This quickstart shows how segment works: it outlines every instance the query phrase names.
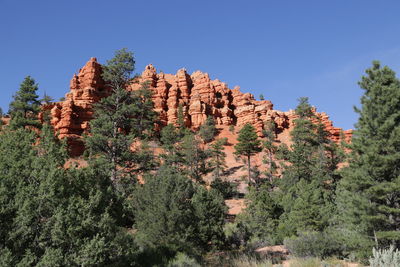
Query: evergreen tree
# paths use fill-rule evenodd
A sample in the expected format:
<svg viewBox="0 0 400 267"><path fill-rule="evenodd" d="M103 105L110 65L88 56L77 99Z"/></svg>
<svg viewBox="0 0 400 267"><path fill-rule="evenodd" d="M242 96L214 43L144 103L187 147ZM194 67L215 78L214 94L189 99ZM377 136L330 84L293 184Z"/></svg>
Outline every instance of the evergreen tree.
<svg viewBox="0 0 400 267"><path fill-rule="evenodd" d="M333 212L334 190L335 185L338 179L336 171L341 158L337 156L336 146L328 138L328 134L323 126L315 116L309 103L307 98L300 98L296 111L298 118L294 121L295 126L291 133L292 143L290 149L284 146L280 147L280 153L283 159L288 162L283 167L282 179L278 182L281 195L281 199L280 203L284 209L279 226L279 230L282 237L287 237L302 231L315 230L320 231L326 228L329 224L329 219Z"/></svg>
<svg viewBox="0 0 400 267"><path fill-rule="evenodd" d="M180 151L182 158L183 164L187 173L189 177L197 181L202 181L203 176L212 171L212 169L208 161L209 156L209 151L204 149L200 146L200 142L193 133L187 132L184 136L180 146Z"/></svg>
<svg viewBox="0 0 400 267"><path fill-rule="evenodd" d="M127 266L135 264L136 247L131 236L122 230L119 217L121 208L115 195L109 189L112 183L100 168L88 168L77 170L63 168L67 157L66 149L54 136L53 130L45 124L39 142L31 131L21 128L14 131L7 131L0 136L2 148L0 152L1 163L0 186L2 208L0 212L1 223L0 236L2 240L0 247L1 258L10 266L46 266L107 265Z"/></svg>
<svg viewBox="0 0 400 267"><path fill-rule="evenodd" d="M249 194L246 195L246 209L239 217L239 221L245 226L251 237L251 241L261 241L270 245L278 241L279 241L276 232L282 210L276 199L273 195L272 187L267 182L258 187L250 187Z"/></svg>
<svg viewBox="0 0 400 267"><path fill-rule="evenodd" d="M139 161L135 160L135 155L130 149L133 141L138 138L143 138L146 132L151 132L154 121L154 112L152 109L151 94L145 84L139 91L131 92L125 89L128 84L131 80L131 74L134 69L134 62L133 54L125 49L116 51L115 56L104 65L102 76L111 90L111 95L103 99L95 105L95 118L90 122L91 128L91 135L86 138L86 145L89 152L93 157L100 155L108 165L110 170L110 178L114 181L126 175L128 170L132 169Z"/></svg>
<svg viewBox="0 0 400 267"><path fill-rule="evenodd" d="M54 100L51 96L47 95L46 92L45 92L42 99L39 101L42 103L46 105L47 105L51 104Z"/></svg>
<svg viewBox="0 0 400 267"><path fill-rule="evenodd" d="M166 249L173 252L179 251L190 252L195 243L195 219L193 215L193 208L190 200L191 200L195 191L192 181L178 173L175 169L163 166L156 175L146 175L144 185L138 185L133 196L133 204L135 208L136 219L135 226L138 230L137 234L138 242L144 247L150 249Z"/></svg>
<svg viewBox="0 0 400 267"><path fill-rule="evenodd" d="M194 210L194 215L196 219L196 230L197 234L196 239L199 247L204 251L208 251L219 248L224 244L224 233L223 228L225 220L225 214L227 210L223 197L219 192L213 189L209 190L206 189L202 186L198 186L196 191L192 199L192 203Z"/></svg>
<svg viewBox="0 0 400 267"><path fill-rule="evenodd" d="M34 79L29 76L27 76L21 84L19 89L13 97L13 100L10 104L10 112L11 120L10 125L13 129L27 126L40 127L40 123L37 118L40 108L40 102L38 99L39 96L37 95L38 85L36 84Z"/></svg>
<svg viewBox="0 0 400 267"><path fill-rule="evenodd" d="M263 163L267 165L267 169L265 172L265 174L267 178L271 184L273 183L277 174L277 165L274 159L274 155L276 154L277 150L277 148L274 143L275 141L276 136L275 131L275 123L273 122L267 122L265 125L264 133L263 148L266 153L263 160Z"/></svg>
<svg viewBox="0 0 400 267"><path fill-rule="evenodd" d="M160 140L163 148L164 148L165 152L166 153L161 155L164 160L166 165L171 166L177 167L182 165L184 160L181 152L178 148L178 145L177 145L181 138L178 133L178 131L174 125L170 124L169 124L163 128L162 127Z"/></svg>
<svg viewBox="0 0 400 267"><path fill-rule="evenodd" d="M181 138L185 135L188 130L186 124L185 114L183 105L180 103L178 107L177 116L177 129L178 137Z"/></svg>
<svg viewBox="0 0 400 267"><path fill-rule="evenodd" d="M374 242L376 246L387 246L391 244L400 247L400 149L400 82L393 71L386 66L382 68L379 62L374 61L372 67L366 70L366 74L359 83L360 87L364 90L364 94L361 98L361 109L356 108L359 118L350 147L351 151L348 167L343 169L343 179L340 183L337 202L340 215L339 221L346 232L355 233L358 237L357 243L354 247L360 255L364 250L369 252Z"/></svg>
<svg viewBox="0 0 400 267"><path fill-rule="evenodd" d="M263 93L262 95L261 93L259 97L261 101L264 101L265 99L263 95Z"/></svg>
<svg viewBox="0 0 400 267"><path fill-rule="evenodd" d="M199 131L199 135L203 140L206 143L208 143L212 141L217 133L217 128L216 128L214 119L210 116L208 116L204 124L201 125Z"/></svg>
<svg viewBox="0 0 400 267"><path fill-rule="evenodd" d="M210 146L211 166L214 170L213 169L215 179L219 179L221 178L221 174L224 170L226 167L226 161L225 163L226 154L224 151L224 146L227 142L227 138L222 138L217 140L212 144Z"/></svg>
<svg viewBox="0 0 400 267"><path fill-rule="evenodd" d="M238 141L238 143L234 146L235 150L235 155L240 156L244 156L247 160L248 176L249 184L251 181L251 156L255 155L256 154L262 150L261 146L261 142L258 138L257 134L254 127L250 124L245 124L239 132Z"/></svg>

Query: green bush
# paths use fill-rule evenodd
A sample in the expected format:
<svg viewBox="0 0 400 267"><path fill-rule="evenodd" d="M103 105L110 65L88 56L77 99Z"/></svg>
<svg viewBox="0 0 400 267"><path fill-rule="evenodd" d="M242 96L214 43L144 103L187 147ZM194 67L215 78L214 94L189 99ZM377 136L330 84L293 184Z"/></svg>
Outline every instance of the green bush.
<svg viewBox="0 0 400 267"><path fill-rule="evenodd" d="M373 267L395 267L400 266L400 252L398 249L394 250L394 246L390 246L390 248L386 249L381 249L381 250L373 248L373 257L369 259L370 266Z"/></svg>
<svg viewBox="0 0 400 267"><path fill-rule="evenodd" d="M170 267L200 267L201 265L194 259L183 253L178 253L175 257L175 258L170 261L167 266Z"/></svg>
<svg viewBox="0 0 400 267"><path fill-rule="evenodd" d="M216 178L215 180L211 182L211 187L219 192L220 192L224 199L229 198L231 198L237 195L238 194L237 189L237 185L227 181L223 181L222 179Z"/></svg>
<svg viewBox="0 0 400 267"><path fill-rule="evenodd" d="M292 255L299 257L315 257L324 258L341 254L342 249L341 245L333 235L325 232L317 232L305 232L296 237L289 238L284 240L285 245Z"/></svg>

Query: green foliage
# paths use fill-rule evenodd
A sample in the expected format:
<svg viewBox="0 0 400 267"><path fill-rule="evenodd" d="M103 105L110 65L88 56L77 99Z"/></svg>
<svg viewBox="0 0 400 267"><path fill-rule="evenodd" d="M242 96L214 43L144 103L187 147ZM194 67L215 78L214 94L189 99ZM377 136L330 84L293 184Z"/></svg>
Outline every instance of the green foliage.
<svg viewBox="0 0 400 267"><path fill-rule="evenodd" d="M367 76L363 76L359 85L364 90L364 94L361 98L361 109L356 109L360 116L350 147L351 151L348 168L343 169L343 178L338 189L337 205L339 214L337 223L350 232L357 233L360 237L360 246L354 250L358 253L365 251L370 251L374 242L376 246L387 246L393 243L396 247L400 247L400 232L398 227L400 219L400 171L398 167L400 163L400 82L393 71L387 67L382 68L378 62L374 62L372 67L366 70Z"/></svg>
<svg viewBox="0 0 400 267"><path fill-rule="evenodd" d="M197 226L197 234L196 238L199 246L203 251L207 251L211 249L221 248L225 240L223 229L225 217L225 213L227 212L227 208L224 202L222 195L217 191L212 189L208 190L199 185L192 199L192 203Z"/></svg>
<svg viewBox="0 0 400 267"><path fill-rule="evenodd" d="M265 122L264 132L263 130L264 139L262 145L265 152L266 152L263 159L263 163L267 165L267 169L265 172L265 174L267 178L271 184L273 183L277 176L277 171L278 167L274 159L274 155L276 154L277 150L277 148L274 143L275 141L276 135L275 130L275 123L273 122L267 122L266 124Z"/></svg>
<svg viewBox="0 0 400 267"><path fill-rule="evenodd" d="M1 224L0 233L1 243L0 248L3 261L10 266L31 266L112 265L117 266L134 264L136 255L136 247L131 236L121 229L120 219L122 207L117 197L110 189L112 185L109 179L101 168L67 169L63 167L67 158L66 148L54 136L53 131L49 126L45 125L42 130L39 143L31 131L21 128L14 131L7 130L0 135L0 143L2 147L0 151L0 176L1 208L0 212Z"/></svg>
<svg viewBox="0 0 400 267"><path fill-rule="evenodd" d="M211 143L210 148L209 150L211 159L210 163L212 168L214 169L213 171L215 179L220 179L222 173L226 167L226 161L225 163L226 154L224 151L224 146L227 142L227 138L217 139L212 145Z"/></svg>
<svg viewBox="0 0 400 267"><path fill-rule="evenodd" d="M169 261L167 267L200 267L201 265L194 259L183 253L179 253L175 256L174 260L173 258L170 262Z"/></svg>
<svg viewBox="0 0 400 267"><path fill-rule="evenodd" d="M265 100L265 99L263 94L260 94L259 98L261 101Z"/></svg>
<svg viewBox="0 0 400 267"><path fill-rule="evenodd" d="M199 135L203 140L206 143L208 143L212 141L217 133L217 129L215 125L215 122L213 118L214 117L208 116L204 124L201 125L199 131Z"/></svg>
<svg viewBox="0 0 400 267"><path fill-rule="evenodd" d="M10 126L14 129L23 127L27 126L40 127L40 123L37 118L40 108L40 102L38 99L39 96L37 95L38 85L36 84L34 79L27 75L23 81L20 86L20 88L13 97L13 100L10 104L10 109L9 111L11 118Z"/></svg>
<svg viewBox="0 0 400 267"><path fill-rule="evenodd" d="M372 255L373 253L373 257L369 259L370 266L373 267L391 267L400 266L400 251L397 249L395 250L394 246L391 246L387 249L377 249L373 248Z"/></svg>
<svg viewBox="0 0 400 267"><path fill-rule="evenodd" d="M291 254L297 257L312 257L325 258L330 257L336 255L340 255L342 250L342 246L334 236L326 232L303 232L298 235L300 236L288 238L284 240L285 247L288 249Z"/></svg>
<svg viewBox="0 0 400 267"><path fill-rule="evenodd" d="M275 244L277 240L276 231L279 222L279 218L282 212L281 208L273 196L273 193L269 184L265 183L259 187L250 187L249 193L246 197L246 210L240 215L239 220L246 228L250 234L253 241L257 240L264 243L264 245L270 245Z"/></svg>
<svg viewBox="0 0 400 267"><path fill-rule="evenodd" d="M103 67L103 71L102 75L107 84L111 89L111 95L102 99L95 106L94 119L90 121L91 129L91 135L86 137L86 147L92 159L98 159L98 155L103 162L109 166L110 178L114 181L128 174L128 171L137 166L141 159L136 158L137 154L133 153L130 149L132 143L135 139L144 138L150 134L152 130L155 118L151 97L151 93L146 83L139 90L132 92L125 90L125 86L130 82L130 76L134 68L133 54L123 49L116 52L114 58L108 61Z"/></svg>
<svg viewBox="0 0 400 267"><path fill-rule="evenodd" d="M231 198L237 195L238 194L237 189L237 185L228 181L223 180L220 178L216 178L211 182L210 186L217 191L222 195L224 199Z"/></svg>
<svg viewBox="0 0 400 267"><path fill-rule="evenodd" d="M208 150L204 150L201 146L200 142L192 132L186 132L180 145L180 151L182 158L182 162L184 167L184 171L186 172L189 177L197 181L202 181L203 176L207 174L212 171L212 169L208 160L210 154Z"/></svg>
<svg viewBox="0 0 400 267"><path fill-rule="evenodd" d="M145 177L145 183L142 185L138 185L133 196L133 199L136 217L135 226L138 230L137 237L140 244L145 247L154 248L166 248L172 251L187 251L194 247L195 241L195 219L193 216L193 208L191 203L191 199L195 191L193 183L173 169L162 166L156 175L149 175Z"/></svg>
<svg viewBox="0 0 400 267"><path fill-rule="evenodd" d="M234 133L235 129L235 126L233 124L229 126L229 131L232 133Z"/></svg>
<svg viewBox="0 0 400 267"><path fill-rule="evenodd" d="M156 175L149 175L145 177L145 184L138 185L133 196L133 205L135 209L136 220L135 225L138 231L137 236L138 241L144 248L160 250L164 249L172 253L179 252L183 252L191 254L197 254L202 251L206 251L220 247L224 240L223 232L224 214L226 208L222 196L217 192L213 190L209 191L200 186L195 186L192 181L178 172L174 169L163 166Z"/></svg>
<svg viewBox="0 0 400 267"><path fill-rule="evenodd" d="M40 102L46 105L47 105L51 104L54 100L53 98L45 93L44 94L42 99L40 99Z"/></svg>
<svg viewBox="0 0 400 267"><path fill-rule="evenodd" d="M251 182L251 163L250 161L252 156L256 154L262 150L261 146L261 142L258 138L257 134L254 127L250 124L245 124L239 132L238 141L238 143L234 146L235 150L235 155L239 156L243 156L247 159L248 177L249 182Z"/></svg>
<svg viewBox="0 0 400 267"><path fill-rule="evenodd" d="M282 178L279 182L280 202L284 210L280 221L279 230L281 237L288 237L299 232L306 231L323 231L329 224L330 218L334 211L334 201L336 184L340 177L337 173L337 169L341 159L339 147L328 139L328 134L320 121L315 116L309 103L307 98L301 98L296 109L296 114L298 117L295 121L295 126L291 133L293 143L290 148L282 146L279 149L280 157L288 162L283 167L283 171Z"/></svg>

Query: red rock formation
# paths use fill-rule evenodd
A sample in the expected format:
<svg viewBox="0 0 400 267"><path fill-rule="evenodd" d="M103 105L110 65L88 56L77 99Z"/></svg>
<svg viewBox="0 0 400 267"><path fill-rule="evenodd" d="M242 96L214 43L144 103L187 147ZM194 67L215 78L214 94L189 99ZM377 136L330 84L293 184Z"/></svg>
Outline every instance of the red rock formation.
<svg viewBox="0 0 400 267"><path fill-rule="evenodd" d="M215 120L217 125L235 125L240 128L247 123L254 125L259 136L262 136L265 123L269 121L274 122L276 126L278 141L280 137L280 133L291 129L296 116L293 111L285 112L274 110L271 101L256 101L251 93L242 93L238 86L232 90L224 83L218 80L211 80L208 74L197 71L190 75L183 69L178 70L177 75L158 73L151 63L134 82L128 86L126 90L137 90L146 83L153 92L154 109L159 113L159 126L177 123L179 110L181 106L186 126L197 129L205 122L207 116L212 116ZM72 156L81 155L84 149L81 135L88 131L89 123L93 115L93 104L110 93L101 77L102 69L96 58L91 58L79 72L78 75L74 75L70 84L70 92L66 94L65 101L56 103L45 108L51 112L51 122L61 138L66 138L70 146ZM325 125L327 130L331 133L331 139L338 143L344 137L347 142L351 139L351 131L345 131L342 136L342 130L334 126L325 113L319 113L315 112Z"/></svg>
<svg viewBox="0 0 400 267"><path fill-rule="evenodd" d="M70 92L65 95L65 101L59 102L46 109L50 109L51 119L51 123L61 139L66 138L70 149L70 154L73 156L77 156L82 154L84 150L84 146L82 140L82 135L88 131L89 123L93 115L93 104L97 102L103 97L109 95L109 91L105 86L103 79L101 77L102 70L101 65L97 62L96 58L91 58L82 69L80 69L77 76L75 73L70 83Z"/></svg>

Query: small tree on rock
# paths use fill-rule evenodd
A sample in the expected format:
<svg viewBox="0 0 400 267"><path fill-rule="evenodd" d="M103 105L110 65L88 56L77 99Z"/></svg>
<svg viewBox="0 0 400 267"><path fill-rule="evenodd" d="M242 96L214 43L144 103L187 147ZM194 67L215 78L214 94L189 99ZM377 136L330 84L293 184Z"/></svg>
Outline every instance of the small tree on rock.
<svg viewBox="0 0 400 267"><path fill-rule="evenodd" d="M249 182L251 182L251 156L252 156L258 153L262 150L261 143L261 142L258 138L257 134L254 127L250 124L249 123L245 125L244 125L242 129L239 131L238 142L239 143L234 146L235 150L235 155L239 156L243 156L247 159L248 177Z"/></svg>

